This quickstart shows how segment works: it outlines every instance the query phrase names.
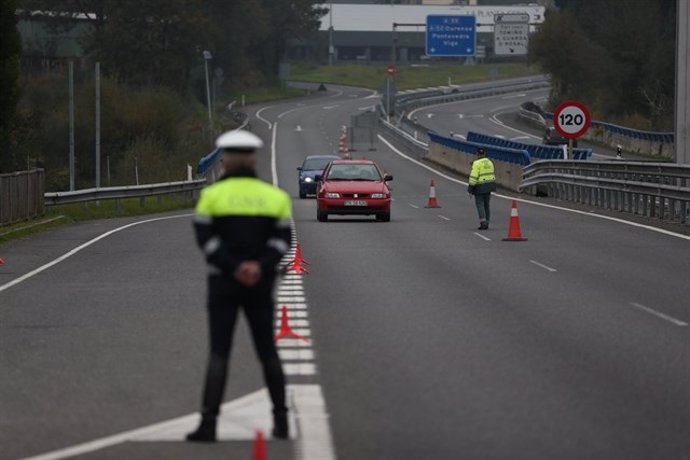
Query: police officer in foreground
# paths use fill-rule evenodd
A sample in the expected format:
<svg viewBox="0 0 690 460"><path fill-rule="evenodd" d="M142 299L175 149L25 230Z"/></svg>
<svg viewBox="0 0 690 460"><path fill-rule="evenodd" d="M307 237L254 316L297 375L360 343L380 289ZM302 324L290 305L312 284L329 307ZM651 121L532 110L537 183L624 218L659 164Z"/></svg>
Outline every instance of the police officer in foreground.
<svg viewBox="0 0 690 460"><path fill-rule="evenodd" d="M285 389L285 379L273 337L275 320L274 315L273 287L276 276L276 266L291 245L291 200L287 193L257 178L256 173L256 151L264 145L261 139L247 131L237 130L225 133L217 139L216 146L222 150L221 159L224 174L218 181L204 189L198 202L194 222L197 243L204 252L209 266L208 287L208 307L210 338L210 352L203 393L200 424L196 430L187 435L187 441L212 442L216 441L216 422L225 387L234 328L241 307L248 321L256 351L260 360L273 407L273 437L283 439L288 438L288 422Z"/></svg>
<svg viewBox="0 0 690 460"><path fill-rule="evenodd" d="M491 192L496 191L496 180L493 163L486 156L485 149L480 147L476 150L477 159L472 163L472 167L469 179L468 192L474 196L480 222L479 230L485 230L489 228L490 216L490 202Z"/></svg>

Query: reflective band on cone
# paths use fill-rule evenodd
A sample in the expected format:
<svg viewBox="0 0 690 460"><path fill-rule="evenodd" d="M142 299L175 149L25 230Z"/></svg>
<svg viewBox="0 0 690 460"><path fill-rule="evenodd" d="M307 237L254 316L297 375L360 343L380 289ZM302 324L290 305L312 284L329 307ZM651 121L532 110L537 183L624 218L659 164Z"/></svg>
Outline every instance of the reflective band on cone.
<svg viewBox="0 0 690 460"><path fill-rule="evenodd" d="M434 179L431 180L429 196L427 205L424 207L429 208L440 208L436 196Z"/></svg>
<svg viewBox="0 0 690 460"><path fill-rule="evenodd" d="M516 200L512 200L512 205L509 226L508 237L503 239L503 241L527 241L527 238L522 238Z"/></svg>

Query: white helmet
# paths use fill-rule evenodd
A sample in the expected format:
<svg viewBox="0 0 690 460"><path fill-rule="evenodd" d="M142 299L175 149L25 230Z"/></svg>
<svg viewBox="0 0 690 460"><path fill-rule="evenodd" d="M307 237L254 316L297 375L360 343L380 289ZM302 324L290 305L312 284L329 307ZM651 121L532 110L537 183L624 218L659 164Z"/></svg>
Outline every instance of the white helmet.
<svg viewBox="0 0 690 460"><path fill-rule="evenodd" d="M229 131L222 134L216 139L216 146L221 149L233 151L251 153L263 146L263 141L256 135L248 131L238 129L238 130Z"/></svg>

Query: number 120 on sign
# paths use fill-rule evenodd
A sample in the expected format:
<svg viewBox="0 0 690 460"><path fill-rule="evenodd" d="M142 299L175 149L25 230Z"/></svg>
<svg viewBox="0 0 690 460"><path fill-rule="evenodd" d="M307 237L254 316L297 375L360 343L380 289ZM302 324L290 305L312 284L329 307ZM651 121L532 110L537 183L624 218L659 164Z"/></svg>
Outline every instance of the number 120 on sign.
<svg viewBox="0 0 690 460"><path fill-rule="evenodd" d="M566 138L576 138L582 136L590 126L591 120L589 112L585 105L578 101L573 100L569 100L559 104L553 114L553 125L560 134Z"/></svg>

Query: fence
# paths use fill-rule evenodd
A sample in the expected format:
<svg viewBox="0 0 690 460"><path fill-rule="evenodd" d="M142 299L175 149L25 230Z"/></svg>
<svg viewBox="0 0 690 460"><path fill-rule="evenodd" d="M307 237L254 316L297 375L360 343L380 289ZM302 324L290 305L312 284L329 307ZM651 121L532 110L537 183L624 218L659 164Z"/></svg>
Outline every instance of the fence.
<svg viewBox="0 0 690 460"><path fill-rule="evenodd" d="M43 169L36 169L28 171L21 171L5 174L0 174L0 225L9 224L42 215L44 212L44 190L45 174Z"/></svg>
<svg viewBox="0 0 690 460"><path fill-rule="evenodd" d="M607 161L557 161L547 160L533 163L524 168L521 190L545 193L555 198L668 221L689 224L690 200L690 166L661 163Z"/></svg>

